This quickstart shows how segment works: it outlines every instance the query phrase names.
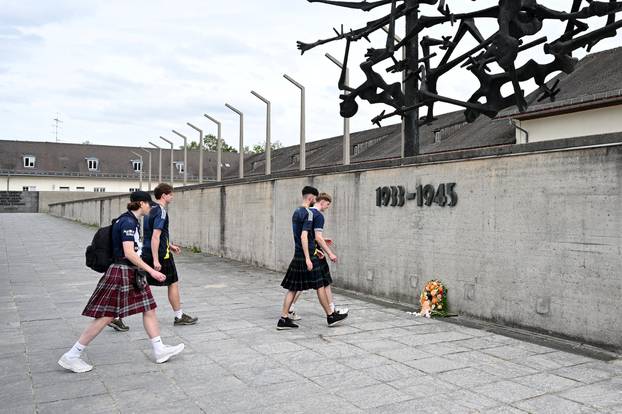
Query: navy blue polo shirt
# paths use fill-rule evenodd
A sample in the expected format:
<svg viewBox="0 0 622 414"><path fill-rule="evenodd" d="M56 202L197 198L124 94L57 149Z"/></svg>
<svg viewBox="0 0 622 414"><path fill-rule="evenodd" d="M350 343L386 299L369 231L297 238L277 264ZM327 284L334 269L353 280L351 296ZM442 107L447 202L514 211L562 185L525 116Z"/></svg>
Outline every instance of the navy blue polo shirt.
<svg viewBox="0 0 622 414"><path fill-rule="evenodd" d="M315 241L313 229L313 213L311 210L304 207L299 207L294 212L292 216L292 226L295 248L295 255L300 256L304 256L304 250L303 252L301 237L302 231L308 231L308 242L310 255L312 255L315 249Z"/></svg>
<svg viewBox="0 0 622 414"><path fill-rule="evenodd" d="M310 208L313 214L313 229L314 235L316 231L321 232L323 232L325 223L325 219L323 213L316 208L314 207Z"/></svg>
<svg viewBox="0 0 622 414"><path fill-rule="evenodd" d="M142 245L140 241L140 225L138 220L132 212L128 210L128 211L120 216L113 225L112 230L112 234L113 254L115 259L124 258L125 256L123 249L123 242L128 241L134 241L134 250L140 257L141 253Z"/></svg>
<svg viewBox="0 0 622 414"><path fill-rule="evenodd" d="M169 242L169 218L166 209L156 203L151 209L149 214L144 222L144 244L143 251L145 256L152 257L151 246L151 242L153 231L157 229L161 231L159 249L159 259L167 259L170 257Z"/></svg>

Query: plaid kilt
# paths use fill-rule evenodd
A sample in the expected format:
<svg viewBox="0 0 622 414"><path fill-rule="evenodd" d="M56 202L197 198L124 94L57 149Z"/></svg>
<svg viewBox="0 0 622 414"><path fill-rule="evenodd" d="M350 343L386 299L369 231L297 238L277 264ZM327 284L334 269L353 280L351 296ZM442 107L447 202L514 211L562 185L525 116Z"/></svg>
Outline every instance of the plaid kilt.
<svg viewBox="0 0 622 414"><path fill-rule="evenodd" d="M156 304L151 292L150 287L147 285L143 291L136 290L133 284L136 269L123 264L112 264L99 281L96 288L81 315L95 318L106 317L118 317L123 318L138 313L142 313L156 308Z"/></svg>
<svg viewBox="0 0 622 414"><path fill-rule="evenodd" d="M299 256L295 255L291 262L281 285L284 288L291 291L301 291L311 289L317 289L326 286L324 282L324 275L325 269L321 264L319 258L316 256L312 256L311 259L313 263L313 269L308 272L304 256Z"/></svg>
<svg viewBox="0 0 622 414"><path fill-rule="evenodd" d="M330 272L330 270L326 256L322 259L319 259L323 274L323 282L325 287L331 285L333 282Z"/></svg>

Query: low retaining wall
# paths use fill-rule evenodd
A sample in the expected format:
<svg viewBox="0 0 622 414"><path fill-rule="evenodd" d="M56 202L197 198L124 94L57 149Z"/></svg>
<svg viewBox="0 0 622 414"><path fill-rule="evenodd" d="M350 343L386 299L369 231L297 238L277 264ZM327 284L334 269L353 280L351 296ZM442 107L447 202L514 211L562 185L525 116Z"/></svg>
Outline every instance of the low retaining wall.
<svg viewBox="0 0 622 414"><path fill-rule="evenodd" d="M262 180L253 179L222 185L209 185L175 190L175 198L170 210L172 238L182 245L199 247L204 251L280 271L285 270L292 255L291 214L298 204L301 187L310 184L333 195L333 205L326 214L326 235L335 238L339 263L330 267L337 286L405 303L417 304L422 287L428 279L438 278L448 286L450 306L453 311L507 324L527 327L618 348L622 342L622 280L620 266L622 262L622 146L618 144L602 147L515 154L517 145L503 155L496 149L494 156L361 170L355 170ZM127 196L52 205L51 214L91 224L103 225L123 211L127 202ZM441 194L427 207L425 199L408 193L425 192L433 199L441 184L445 184L445 201ZM446 205L453 199L457 201L455 206Z"/></svg>

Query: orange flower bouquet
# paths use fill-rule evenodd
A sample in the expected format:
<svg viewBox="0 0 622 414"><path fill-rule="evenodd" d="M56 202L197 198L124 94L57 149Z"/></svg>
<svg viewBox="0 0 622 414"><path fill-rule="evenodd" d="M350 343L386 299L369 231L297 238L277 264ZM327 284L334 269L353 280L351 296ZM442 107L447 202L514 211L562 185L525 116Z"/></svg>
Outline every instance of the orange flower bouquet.
<svg viewBox="0 0 622 414"><path fill-rule="evenodd" d="M421 308L420 312L415 314L418 316L430 317L431 316L447 316L448 312L447 297L447 288L438 280L432 280L427 282L421 294L420 299Z"/></svg>

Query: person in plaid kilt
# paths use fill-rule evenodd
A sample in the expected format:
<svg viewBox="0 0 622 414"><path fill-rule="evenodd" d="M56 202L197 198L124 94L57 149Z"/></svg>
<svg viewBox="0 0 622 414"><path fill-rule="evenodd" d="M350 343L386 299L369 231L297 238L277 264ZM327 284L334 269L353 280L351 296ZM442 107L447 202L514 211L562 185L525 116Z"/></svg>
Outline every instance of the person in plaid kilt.
<svg viewBox="0 0 622 414"><path fill-rule="evenodd" d="M155 313L156 305L149 286L139 269L146 272L157 280L165 280L165 275L149 266L141 260L140 226L139 219L150 211L151 198L147 192L135 191L130 196L130 202L127 207L128 211L120 216L114 223L112 229L112 241L114 262L102 277L81 315L95 318L87 327L72 348L61 357L58 364L64 368L77 373L90 371L93 367L84 361L81 357L83 351L98 334L116 317L124 317L142 312L145 331L151 340L156 363L162 363L184 350L184 343L169 347L161 342L159 324Z"/></svg>
<svg viewBox="0 0 622 414"><path fill-rule="evenodd" d="M318 190L310 186L305 186L302 191L302 206L296 209L292 216L292 227L294 239L294 256L289 266L281 285L287 292L284 299L281 316L277 323L277 330L299 328L289 316L289 311L297 292L315 288L320 303L326 314L328 326L332 326L346 318L347 314L341 314L331 311L330 304L326 295L324 280L324 269L321 265L318 256L311 253L315 252L315 243L313 229L313 214L310 208L318 195Z"/></svg>
<svg viewBox="0 0 622 414"><path fill-rule="evenodd" d="M152 204L149 214L145 216L144 225L144 243L141 257L144 262L158 271L162 272L167 277L163 282L147 275L147 281L150 286L167 286L169 302L174 313L173 325L177 326L182 325L195 325L199 319L183 312L181 305L178 274L172 253L180 253L182 248L170 242L168 206L173 200L174 195L172 185L161 183L153 190L157 202ZM109 326L118 331L124 332L130 330L120 317L112 321Z"/></svg>
<svg viewBox="0 0 622 414"><path fill-rule="evenodd" d="M316 248L314 255L318 256L323 275L323 279L327 298L330 304L331 312L336 312L342 314L348 314L348 308L340 307L336 307L333 300L332 290L330 286L333 283L327 258L336 264L337 258L330 247L332 244L332 240L324 238L325 217L323 213L332 205L332 198L329 194L322 192L316 199L315 203L310 209L313 214L313 231L316 244ZM297 292L289 312L289 318L295 321L302 319L294 310L294 307L302 292Z"/></svg>

